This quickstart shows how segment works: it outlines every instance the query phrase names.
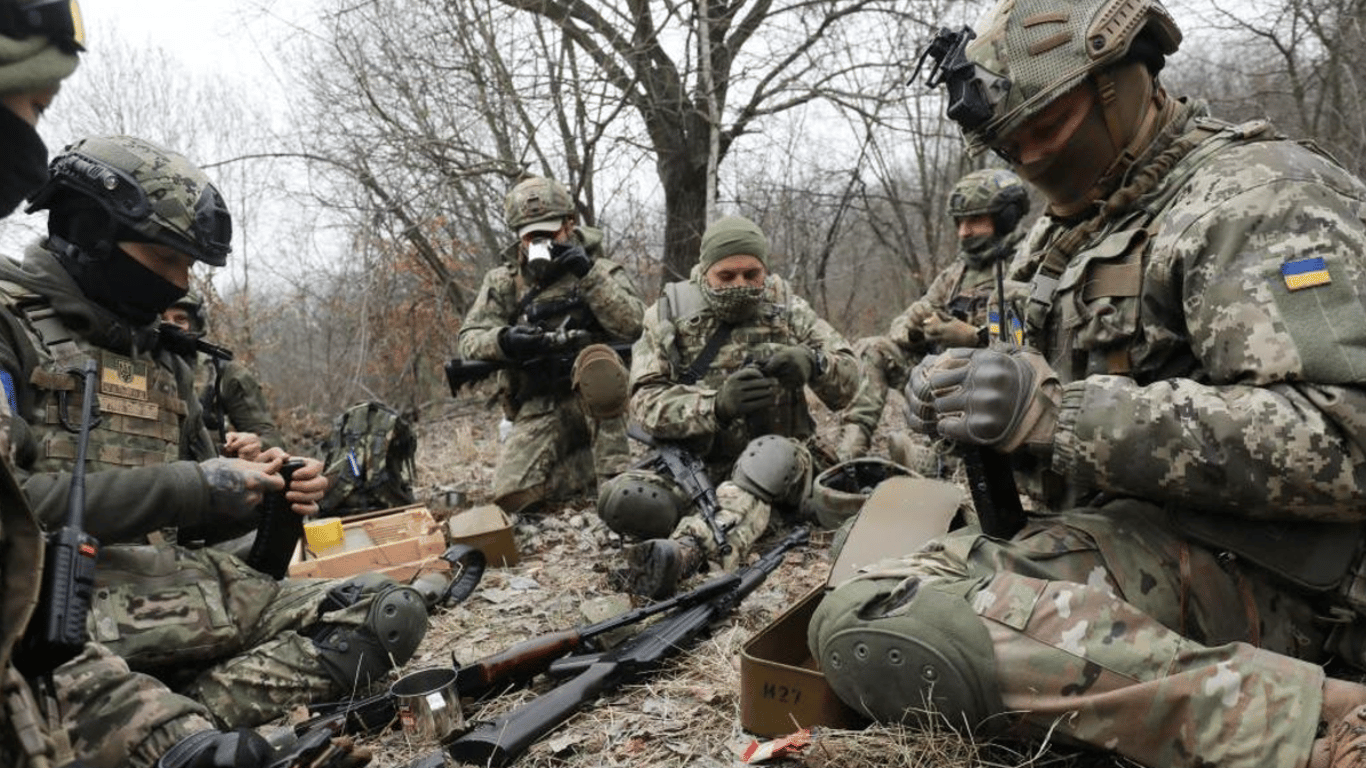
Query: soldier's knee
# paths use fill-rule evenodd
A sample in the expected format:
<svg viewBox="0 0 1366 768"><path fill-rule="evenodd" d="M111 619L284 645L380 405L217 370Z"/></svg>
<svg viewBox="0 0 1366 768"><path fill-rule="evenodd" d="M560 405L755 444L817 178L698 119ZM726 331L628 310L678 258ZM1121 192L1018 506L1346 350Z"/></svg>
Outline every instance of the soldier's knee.
<svg viewBox="0 0 1366 768"><path fill-rule="evenodd" d="M987 629L964 598L920 583L894 592L897 581L863 579L844 584L821 601L808 628L808 641L834 692L846 703L868 716L883 722L920 721L927 716L941 719L954 727L990 727L993 716L1003 712L996 675L994 650Z"/></svg>
<svg viewBox="0 0 1366 768"><path fill-rule="evenodd" d="M595 419L611 419L625 412L628 401L628 372L617 352L605 344L594 344L586 347L577 355L572 372L572 386L578 393L586 411Z"/></svg>
<svg viewBox="0 0 1366 768"><path fill-rule="evenodd" d="M808 480L806 463L802 461L801 450L793 441L779 435L765 435L749 441L734 466L731 479L738 486L766 503L772 504L786 498L794 498L794 489L800 488L803 493Z"/></svg>
<svg viewBox="0 0 1366 768"><path fill-rule="evenodd" d="M353 600L342 607L358 604L367 598L371 601L364 617L359 623L325 623L318 626L312 634L321 664L334 681L345 688L365 687L382 679L390 669L405 663L411 658L426 633L428 622L426 607L420 593L411 587L398 585L391 580L381 587L378 580L359 577L342 585L329 594L329 603L340 589ZM346 588L359 580L355 589Z"/></svg>
<svg viewBox="0 0 1366 768"><path fill-rule="evenodd" d="M609 528L622 536L643 539L666 538L673 532L687 505L687 500L673 484L652 473L635 470L630 470L600 484L597 510L600 517Z"/></svg>

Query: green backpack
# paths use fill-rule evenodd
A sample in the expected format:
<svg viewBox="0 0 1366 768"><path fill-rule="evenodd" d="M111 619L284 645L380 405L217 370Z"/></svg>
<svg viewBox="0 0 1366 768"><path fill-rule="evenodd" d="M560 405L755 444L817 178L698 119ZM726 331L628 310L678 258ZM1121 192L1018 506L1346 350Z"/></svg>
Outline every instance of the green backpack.
<svg viewBox="0 0 1366 768"><path fill-rule="evenodd" d="M416 436L409 420L383 403L371 401L352 405L337 418L333 433L324 444L324 474L329 478L329 488L319 505L320 515L339 516L406 505L414 502Z"/></svg>

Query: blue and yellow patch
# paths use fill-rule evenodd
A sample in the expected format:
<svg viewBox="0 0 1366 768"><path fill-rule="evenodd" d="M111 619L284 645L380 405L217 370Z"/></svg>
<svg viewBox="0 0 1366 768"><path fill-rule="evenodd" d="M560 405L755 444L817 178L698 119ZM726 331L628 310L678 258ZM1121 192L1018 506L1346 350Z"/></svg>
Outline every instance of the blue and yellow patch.
<svg viewBox="0 0 1366 768"><path fill-rule="evenodd" d="M1325 258L1319 257L1312 257L1289 262L1282 264L1280 268L1281 274L1288 289L1292 291L1330 284L1332 279L1327 269Z"/></svg>
<svg viewBox="0 0 1366 768"><path fill-rule="evenodd" d="M1012 314L1008 314L1010 334L1016 345L1023 345L1023 328L1018 317ZM994 340L1001 339L1001 335L999 319L999 313L995 310L989 310L989 330L990 338Z"/></svg>

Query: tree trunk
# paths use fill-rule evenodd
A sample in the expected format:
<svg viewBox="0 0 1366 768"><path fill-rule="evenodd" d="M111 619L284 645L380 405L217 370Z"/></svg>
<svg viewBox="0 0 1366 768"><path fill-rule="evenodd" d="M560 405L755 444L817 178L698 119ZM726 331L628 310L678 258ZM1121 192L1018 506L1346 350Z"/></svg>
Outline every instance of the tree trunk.
<svg viewBox="0 0 1366 768"><path fill-rule="evenodd" d="M706 217L707 152L704 144L700 153L682 153L661 157L658 163L659 174L663 183L666 215L663 267L660 284L686 279L699 257L701 236L707 224ZM692 162L693 158L698 158L701 162Z"/></svg>

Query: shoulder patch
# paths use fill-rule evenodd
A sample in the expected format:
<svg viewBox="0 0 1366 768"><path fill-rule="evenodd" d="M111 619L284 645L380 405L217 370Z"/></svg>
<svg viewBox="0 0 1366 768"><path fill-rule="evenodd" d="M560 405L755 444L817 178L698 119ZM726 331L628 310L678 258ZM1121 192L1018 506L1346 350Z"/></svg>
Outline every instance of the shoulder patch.
<svg viewBox="0 0 1366 768"><path fill-rule="evenodd" d="M1294 291L1328 284L1332 283L1325 259L1321 257L1313 257L1287 262L1281 265L1280 270L1286 286L1290 291Z"/></svg>

